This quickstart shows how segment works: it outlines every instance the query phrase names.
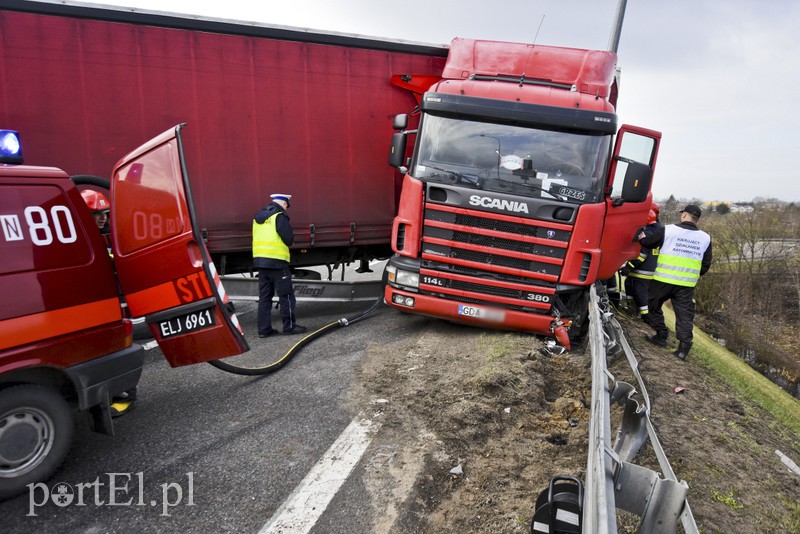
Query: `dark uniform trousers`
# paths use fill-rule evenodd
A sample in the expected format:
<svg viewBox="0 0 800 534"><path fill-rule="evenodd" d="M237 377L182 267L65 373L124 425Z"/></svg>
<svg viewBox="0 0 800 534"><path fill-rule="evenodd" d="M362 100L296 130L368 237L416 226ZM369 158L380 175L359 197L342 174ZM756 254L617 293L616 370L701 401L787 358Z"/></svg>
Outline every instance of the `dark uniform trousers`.
<svg viewBox="0 0 800 534"><path fill-rule="evenodd" d="M632 298L637 308L640 312L644 309L649 307L649 290L652 279L641 278L628 275L625 280L625 286L626 294Z"/></svg>
<svg viewBox="0 0 800 534"><path fill-rule="evenodd" d="M667 339L669 331L665 324L662 306L667 300L671 300L676 320L675 330L678 341L691 344L693 339L693 321L695 314L695 307L694 296L695 288L670 284L659 281L653 279L649 288L649 301L648 305L649 313L648 323L655 329L657 337Z"/></svg>
<svg viewBox="0 0 800 534"><path fill-rule="evenodd" d="M271 308L273 296L277 295L279 299L280 314L282 319L284 332L291 331L295 325L295 312L296 300L293 290L291 273L288 265L281 268L258 268L259 289L258 318L258 332L262 335L268 335L273 332L271 321Z"/></svg>

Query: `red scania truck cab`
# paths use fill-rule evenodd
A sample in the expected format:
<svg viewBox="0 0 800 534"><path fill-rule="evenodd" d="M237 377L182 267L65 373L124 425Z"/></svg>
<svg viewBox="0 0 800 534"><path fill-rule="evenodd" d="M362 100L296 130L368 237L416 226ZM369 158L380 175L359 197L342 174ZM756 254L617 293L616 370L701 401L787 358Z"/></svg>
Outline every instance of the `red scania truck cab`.
<svg viewBox="0 0 800 534"><path fill-rule="evenodd" d="M248 351L248 346L225 295L196 225L180 138L179 125L125 156L115 167L111 184L111 237L113 260L109 255L106 242L71 177L58 168L24 165L18 133L0 129L0 342L0 500L22 492L28 484L49 478L69 451L76 411L88 414L94 431L114 435L109 406L112 397L136 386L142 373L144 349L133 342L132 325L123 306L123 298L134 317L144 317L170 365L177 366L226 357Z"/></svg>
<svg viewBox="0 0 800 534"><path fill-rule="evenodd" d="M441 78L421 96L418 129L407 130L408 117L397 116L389 163L406 171L398 214L393 225L392 246L395 254L387 265L385 299L394 308L481 326L554 335L569 348L569 335L585 331L588 287L596 281L610 277L628 259L639 253L634 232L645 223L652 199L650 189L660 136L658 132L630 126L616 127L617 76L616 53L515 43L454 39ZM416 132L416 143L407 168L406 138Z"/></svg>

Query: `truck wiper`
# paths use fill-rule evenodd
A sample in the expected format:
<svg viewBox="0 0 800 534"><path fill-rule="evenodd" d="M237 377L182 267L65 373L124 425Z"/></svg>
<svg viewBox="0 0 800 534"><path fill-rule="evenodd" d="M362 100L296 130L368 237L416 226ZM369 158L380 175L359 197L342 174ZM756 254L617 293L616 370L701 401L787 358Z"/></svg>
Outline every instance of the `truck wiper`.
<svg viewBox="0 0 800 534"><path fill-rule="evenodd" d="M569 200L567 196L557 193L551 191L544 188L540 185L535 184L526 180L521 182L502 178L498 178L497 180L504 183L511 184L512 188L519 188L532 189L541 193L551 196L560 200L564 201Z"/></svg>
<svg viewBox="0 0 800 534"><path fill-rule="evenodd" d="M482 182L480 177L475 175L464 174L458 173L452 173L457 175L457 180L466 183L473 185L480 190L482 187Z"/></svg>
<svg viewBox="0 0 800 534"><path fill-rule="evenodd" d="M478 176L474 175L461 173L454 171L441 168L431 165L427 165L428 167L446 174L450 176L451 180L455 183L465 183L474 186L475 188L482 189L483 187L482 179Z"/></svg>

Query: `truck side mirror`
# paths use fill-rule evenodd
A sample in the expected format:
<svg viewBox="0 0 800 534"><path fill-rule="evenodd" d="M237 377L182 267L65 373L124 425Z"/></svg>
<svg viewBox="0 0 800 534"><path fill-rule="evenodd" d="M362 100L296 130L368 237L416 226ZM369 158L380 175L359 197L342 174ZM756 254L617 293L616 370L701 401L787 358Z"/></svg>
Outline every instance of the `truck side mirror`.
<svg viewBox="0 0 800 534"><path fill-rule="evenodd" d="M645 201L650 190L652 179L652 170L650 166L646 164L623 158L618 158L627 163L623 186L621 194L621 199L626 202L641 202Z"/></svg>
<svg viewBox="0 0 800 534"><path fill-rule="evenodd" d="M393 130L402 130L406 128L408 124L408 116L405 114L399 114L394 117L393 124Z"/></svg>
<svg viewBox="0 0 800 534"><path fill-rule="evenodd" d="M404 163L407 139L406 134L398 132L392 135L391 147L388 161L390 166L397 168L401 167Z"/></svg>

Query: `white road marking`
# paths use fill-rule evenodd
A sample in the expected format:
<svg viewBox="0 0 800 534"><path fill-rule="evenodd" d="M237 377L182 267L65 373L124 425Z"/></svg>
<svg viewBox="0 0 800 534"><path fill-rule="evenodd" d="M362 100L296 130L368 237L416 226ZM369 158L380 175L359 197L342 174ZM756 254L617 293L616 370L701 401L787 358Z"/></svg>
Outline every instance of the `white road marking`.
<svg viewBox="0 0 800 534"><path fill-rule="evenodd" d="M380 429L380 424L358 417L351 422L280 507L259 532L259 534L304 534L310 531L361 458L372 440L371 434Z"/></svg>

